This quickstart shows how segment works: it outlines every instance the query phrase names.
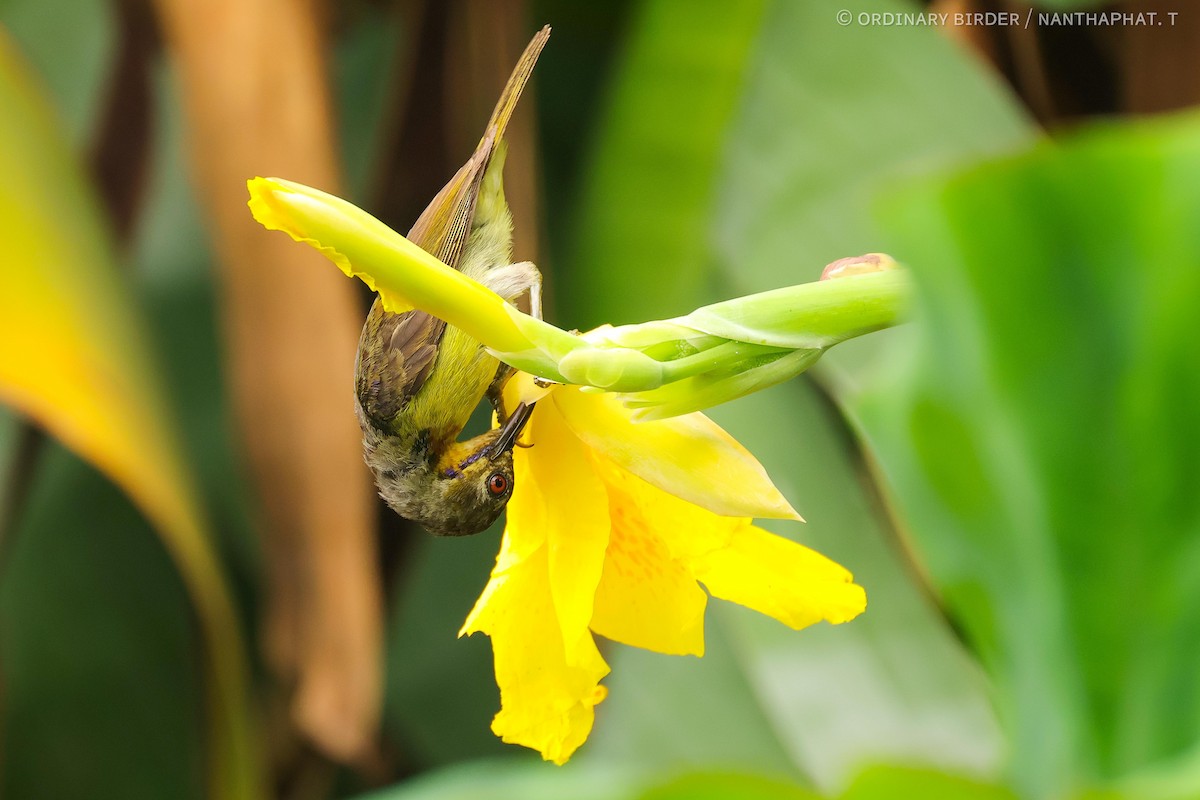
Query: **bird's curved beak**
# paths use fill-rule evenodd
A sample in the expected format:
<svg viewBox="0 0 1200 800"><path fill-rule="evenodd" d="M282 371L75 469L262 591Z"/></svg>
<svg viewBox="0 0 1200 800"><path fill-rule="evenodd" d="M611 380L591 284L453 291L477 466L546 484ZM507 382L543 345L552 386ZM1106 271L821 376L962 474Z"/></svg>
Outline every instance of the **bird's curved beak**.
<svg viewBox="0 0 1200 800"><path fill-rule="evenodd" d="M514 447L520 434L530 418L535 404L520 403L500 428L500 434L492 446L490 457L494 458Z"/></svg>

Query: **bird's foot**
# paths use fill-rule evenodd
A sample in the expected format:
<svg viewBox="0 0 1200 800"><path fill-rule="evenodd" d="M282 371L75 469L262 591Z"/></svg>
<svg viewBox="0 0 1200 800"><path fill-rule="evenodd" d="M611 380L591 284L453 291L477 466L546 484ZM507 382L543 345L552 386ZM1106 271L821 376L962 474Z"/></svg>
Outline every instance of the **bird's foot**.
<svg viewBox="0 0 1200 800"><path fill-rule="evenodd" d="M481 282L508 302L513 304L523 294L528 292L530 300L530 315L542 320L541 296L542 292L542 277L540 272L532 262L525 261L507 265L490 271L485 275Z"/></svg>

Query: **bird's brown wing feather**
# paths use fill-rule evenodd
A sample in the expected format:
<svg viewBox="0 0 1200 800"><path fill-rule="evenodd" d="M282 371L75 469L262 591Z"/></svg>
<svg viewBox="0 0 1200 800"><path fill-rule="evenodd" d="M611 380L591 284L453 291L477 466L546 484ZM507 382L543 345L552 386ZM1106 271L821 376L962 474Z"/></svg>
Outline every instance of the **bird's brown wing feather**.
<svg viewBox="0 0 1200 800"><path fill-rule="evenodd" d="M360 405L372 425L381 430L394 432L396 418L424 384L430 373L446 326L445 322L419 310L396 314L385 311L378 297L372 307L360 339L356 372L356 389ZM469 233L480 182L490 156L494 140L489 137L427 207L409 232L408 239L451 266L458 268Z"/></svg>
<svg viewBox="0 0 1200 800"><path fill-rule="evenodd" d="M418 309L397 315L386 312L377 297L366 322L360 340L356 370L356 392L364 414L377 429L395 431L395 421L410 399L418 393L431 372L446 323ZM450 266L458 268L470 233L480 186L497 143L502 137L515 106L549 34L548 26L538 33L529 44L510 77L475 153L435 197L414 224L408 235L408 239Z"/></svg>
<svg viewBox="0 0 1200 800"><path fill-rule="evenodd" d="M394 431L394 423L410 399L424 383L432 368L445 323L421 311L393 314L384 311L380 300L376 299L364 327L360 341L356 374L356 393L363 412L372 425L379 430Z"/></svg>

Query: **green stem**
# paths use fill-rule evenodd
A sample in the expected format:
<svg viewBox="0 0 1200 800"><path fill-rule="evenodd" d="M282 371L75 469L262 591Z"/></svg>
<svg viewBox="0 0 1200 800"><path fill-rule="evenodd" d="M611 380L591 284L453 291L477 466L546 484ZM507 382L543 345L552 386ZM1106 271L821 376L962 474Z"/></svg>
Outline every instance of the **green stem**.
<svg viewBox="0 0 1200 800"><path fill-rule="evenodd" d="M674 321L723 338L756 344L793 349L813 349L826 348L841 341L897 324L909 306L912 291L910 276L904 268L796 285L706 306Z"/></svg>

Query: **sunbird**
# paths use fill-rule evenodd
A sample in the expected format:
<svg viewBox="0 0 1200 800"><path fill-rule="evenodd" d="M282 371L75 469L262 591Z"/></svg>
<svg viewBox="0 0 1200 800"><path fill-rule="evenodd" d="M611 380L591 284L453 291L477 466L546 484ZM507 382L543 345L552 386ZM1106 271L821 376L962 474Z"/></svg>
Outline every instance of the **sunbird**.
<svg viewBox="0 0 1200 800"><path fill-rule="evenodd" d="M356 369L356 412L362 430L365 459L373 474L381 497L393 510L438 535L456 536L475 534L487 528L506 506L514 487L512 450L533 409L523 404L506 415L499 394L511 370L488 353L480 343L458 329L418 309L399 314L386 312L377 297L363 327L358 347ZM546 26L533 37L508 80L476 150L418 218L407 236L412 242L512 302L528 291L531 314L541 316L541 274L531 262L512 263L512 217L503 192L503 168L506 152L505 129L551 30ZM475 408L486 394L502 423L498 427L461 442L457 441Z"/></svg>

